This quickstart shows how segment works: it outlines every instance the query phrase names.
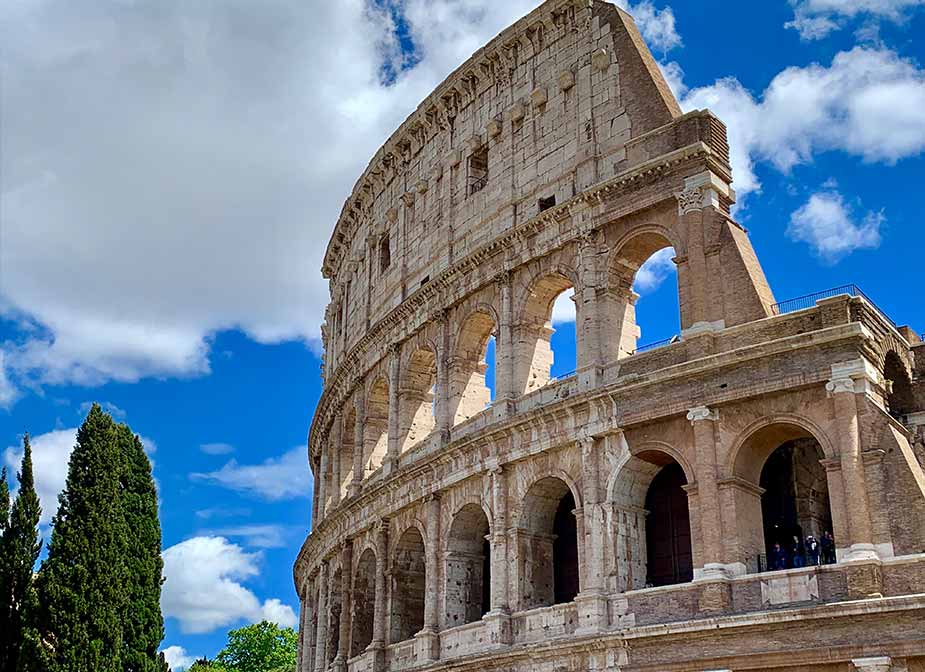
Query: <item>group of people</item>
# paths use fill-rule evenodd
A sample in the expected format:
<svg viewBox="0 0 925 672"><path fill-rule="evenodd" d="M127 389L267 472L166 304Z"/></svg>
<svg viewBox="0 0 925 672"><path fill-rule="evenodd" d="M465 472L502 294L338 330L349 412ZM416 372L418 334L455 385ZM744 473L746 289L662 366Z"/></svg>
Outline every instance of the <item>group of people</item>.
<svg viewBox="0 0 925 672"><path fill-rule="evenodd" d="M786 548L776 541L768 554L768 570L781 570L800 567L836 563L835 542L829 531L825 531L820 539L817 539L811 534L802 539L798 536L793 536L792 541Z"/></svg>

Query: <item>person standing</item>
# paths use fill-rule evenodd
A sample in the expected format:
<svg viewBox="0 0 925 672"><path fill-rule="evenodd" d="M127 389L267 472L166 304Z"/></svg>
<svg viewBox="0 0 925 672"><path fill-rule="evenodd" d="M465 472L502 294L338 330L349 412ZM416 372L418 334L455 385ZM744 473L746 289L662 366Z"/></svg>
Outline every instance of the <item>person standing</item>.
<svg viewBox="0 0 925 672"><path fill-rule="evenodd" d="M806 537L805 546L809 564L818 566L820 563L820 558L821 550L819 541L811 534Z"/></svg>
<svg viewBox="0 0 925 672"><path fill-rule="evenodd" d="M791 551L791 566L794 568L801 568L805 566L804 547L802 542L799 536L794 535L792 540Z"/></svg>
<svg viewBox="0 0 925 672"><path fill-rule="evenodd" d="M823 534L821 541L821 546L822 560L823 564L836 564L835 542L830 533L827 529Z"/></svg>

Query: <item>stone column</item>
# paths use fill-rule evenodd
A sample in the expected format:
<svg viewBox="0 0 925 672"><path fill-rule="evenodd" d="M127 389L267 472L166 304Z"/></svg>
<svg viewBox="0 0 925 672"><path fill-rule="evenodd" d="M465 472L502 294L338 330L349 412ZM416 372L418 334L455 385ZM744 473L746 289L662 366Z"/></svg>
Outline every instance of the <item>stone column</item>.
<svg viewBox="0 0 925 672"><path fill-rule="evenodd" d="M320 466L318 470L313 470L313 490L312 513L311 526L313 531L316 528L319 521L318 516L318 510L320 483L318 471L320 471Z"/></svg>
<svg viewBox="0 0 925 672"><path fill-rule="evenodd" d="M321 566L319 576L318 598L316 602L318 606L317 615L317 627L314 668L315 672L323 672L327 666L327 654L326 649L328 620L327 615L328 610L329 570L328 562L324 561Z"/></svg>
<svg viewBox="0 0 925 672"><path fill-rule="evenodd" d="M339 672L346 672L346 661L349 656L349 641L351 630L352 600L353 550L353 539L346 539L341 552L341 563L342 567L341 574L341 615L339 624L338 649L334 663L335 670Z"/></svg>
<svg viewBox="0 0 925 672"><path fill-rule="evenodd" d="M341 416L338 412L335 416L331 434L331 440L328 449L332 451L331 462L332 466L331 487L330 493L332 511L340 503L341 495L341 482L343 470L341 462L341 455L343 443L342 436L343 429Z"/></svg>
<svg viewBox="0 0 925 672"><path fill-rule="evenodd" d="M373 639L370 648L383 648L386 642L387 622L387 615L386 604L387 594L386 577L388 565L387 559L388 551L388 520L381 520L376 527L375 541L376 563Z"/></svg>
<svg viewBox="0 0 925 672"><path fill-rule="evenodd" d="M588 375L583 373L586 369L602 366L604 362L603 335L598 294L600 287L600 276L598 255L597 230L590 230L582 233L579 244L579 279L581 286L580 293L577 287L575 294L576 306L576 332L577 366L582 386L593 387L596 383L596 375Z"/></svg>
<svg viewBox="0 0 925 672"><path fill-rule="evenodd" d="M493 518L491 526L490 551L490 611L484 618L488 624L491 643L508 644L513 641L510 623L510 605L509 588L510 576L509 567L507 499L507 474L501 466L496 466L490 470L491 484L491 495Z"/></svg>
<svg viewBox="0 0 925 672"><path fill-rule="evenodd" d="M386 477L395 470L401 452L399 424L400 416L400 400L401 344L393 344L389 349L389 396L387 452L383 465L383 473Z"/></svg>
<svg viewBox="0 0 925 672"><path fill-rule="evenodd" d="M844 507L847 515L849 540L835 539L840 560L869 560L878 558L872 539L871 524L861 449L857 402L859 394L863 395L867 388L868 363L860 359L854 362L832 365L832 377L825 387L832 399L843 484ZM872 373L876 377L876 368Z"/></svg>
<svg viewBox="0 0 925 672"><path fill-rule="evenodd" d="M441 512L440 499L438 495L432 495L425 501L426 534L425 551L425 589L424 622L423 628L416 636L419 646L419 652L424 660L438 660L440 651L438 631L439 629L438 614L440 574L438 561L440 544L440 518Z"/></svg>
<svg viewBox="0 0 925 672"><path fill-rule="evenodd" d="M496 275L495 282L501 294L501 307L499 317L500 323L497 327L498 335L496 342L495 374L496 402L503 402L497 406L506 412L505 405L515 399L514 379L515 355L514 350L513 321L512 278L509 270Z"/></svg>
<svg viewBox="0 0 925 672"><path fill-rule="evenodd" d="M319 486L318 497L319 495L317 510L318 521L323 520L327 512L327 506L328 484L330 476L329 469L329 459L330 445L326 443L322 448L322 452L320 462Z"/></svg>
<svg viewBox="0 0 925 672"><path fill-rule="evenodd" d="M353 497L359 494L362 488L362 482L364 478L364 471L363 458L364 454L365 414L365 402L363 390L358 388L354 396L355 420L354 426L353 465L353 479L350 486L349 495Z"/></svg>
<svg viewBox="0 0 925 672"><path fill-rule="evenodd" d="M607 601L604 595L604 565L603 557L605 541L604 536L604 512L600 502L600 477L599 454L594 437L585 435L578 439L582 462L582 496L584 504L582 508L577 528L580 534L579 556L583 570L580 574L580 584L581 592L576 598L578 609L580 632L592 632L606 626L608 617Z"/></svg>
<svg viewBox="0 0 925 672"><path fill-rule="evenodd" d="M436 358L436 395L435 406L436 416L435 420L436 428L440 433L441 441L446 444L449 440L452 421L450 414L449 365L449 345L450 341L449 328L449 322L444 311L435 316L440 325L440 336Z"/></svg>
<svg viewBox="0 0 925 672"><path fill-rule="evenodd" d="M305 624L305 648L302 655L302 666L298 672L313 672L315 660L315 654L317 630L318 611L317 594L317 575L309 578L306 589L307 609Z"/></svg>
<svg viewBox="0 0 925 672"><path fill-rule="evenodd" d="M697 467L698 501L700 515L703 562L702 571L698 577L695 569L695 578L702 579L726 578L727 574L722 555L722 521L717 482L715 425L719 418L718 412L703 406L691 408L686 417L692 423Z"/></svg>

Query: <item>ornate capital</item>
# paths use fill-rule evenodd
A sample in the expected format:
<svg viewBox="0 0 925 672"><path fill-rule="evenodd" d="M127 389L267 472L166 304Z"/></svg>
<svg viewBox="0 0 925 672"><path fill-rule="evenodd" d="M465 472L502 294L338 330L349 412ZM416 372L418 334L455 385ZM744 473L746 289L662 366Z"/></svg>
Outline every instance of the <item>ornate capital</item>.
<svg viewBox="0 0 925 672"><path fill-rule="evenodd" d="M684 190L675 194L679 205L679 215L682 216L691 212L702 209L704 205L704 191L703 187L693 187Z"/></svg>
<svg viewBox="0 0 925 672"><path fill-rule="evenodd" d="M718 410L713 410L705 406L698 406L689 410L686 417L692 424L701 421L717 421L719 418L719 414Z"/></svg>
<svg viewBox="0 0 925 672"><path fill-rule="evenodd" d="M830 395L842 393L856 393L855 382L851 377L842 377L830 380L826 385L826 390Z"/></svg>

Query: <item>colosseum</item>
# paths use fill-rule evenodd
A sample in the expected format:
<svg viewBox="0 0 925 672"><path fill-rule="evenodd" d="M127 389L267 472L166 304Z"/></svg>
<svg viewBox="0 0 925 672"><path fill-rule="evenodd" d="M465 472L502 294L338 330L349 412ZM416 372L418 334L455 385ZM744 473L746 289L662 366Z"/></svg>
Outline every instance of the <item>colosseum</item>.
<svg viewBox="0 0 925 672"><path fill-rule="evenodd" d="M491 672L665 671L924 672L925 661L925 344L910 328L898 326L853 285L781 302L774 297L744 228L731 215L735 199L724 123L706 110L683 113L629 15L601 0L548 0L475 53L429 96L378 151L348 198L328 244L322 269L331 286L325 326L324 388L307 443L315 481L311 531L295 563L294 579L301 601L299 672L390 672L444 670ZM670 247L677 272L679 337L647 346L639 343L634 278L647 258ZM554 379L551 310L559 294L575 292L576 372Z"/></svg>

